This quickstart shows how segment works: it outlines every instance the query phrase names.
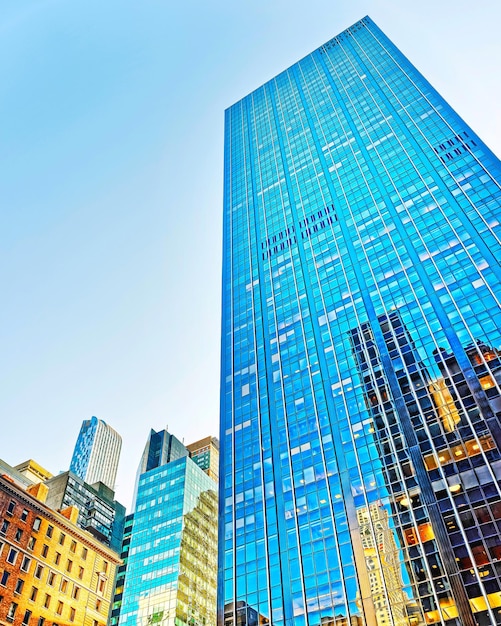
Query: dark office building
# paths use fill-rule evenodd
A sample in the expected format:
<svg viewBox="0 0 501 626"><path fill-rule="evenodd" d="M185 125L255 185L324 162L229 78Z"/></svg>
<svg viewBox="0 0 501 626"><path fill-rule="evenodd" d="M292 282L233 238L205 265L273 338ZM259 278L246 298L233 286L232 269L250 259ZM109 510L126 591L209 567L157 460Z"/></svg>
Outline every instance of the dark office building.
<svg viewBox="0 0 501 626"><path fill-rule="evenodd" d="M89 485L71 472L64 472L44 482L49 490L47 501L48 506L57 510L63 509L69 506L74 506L79 509L78 526L90 532L97 539L119 553L121 546L125 515L125 507L114 499L114 492L108 487L102 483L97 483L93 485Z"/></svg>

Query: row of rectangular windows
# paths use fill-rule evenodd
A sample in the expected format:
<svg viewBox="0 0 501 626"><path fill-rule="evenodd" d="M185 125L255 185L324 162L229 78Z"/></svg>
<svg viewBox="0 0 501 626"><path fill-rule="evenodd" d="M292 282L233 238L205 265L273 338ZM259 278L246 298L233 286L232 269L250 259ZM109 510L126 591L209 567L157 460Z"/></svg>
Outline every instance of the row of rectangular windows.
<svg viewBox="0 0 501 626"><path fill-rule="evenodd" d="M301 230L314 223L318 220L322 220L320 223L322 227L326 225L322 219L325 216L332 214L337 222L337 216L333 204L310 214L310 215L299 221L299 227ZM293 225L270 237L261 243L261 249L270 251L274 243L280 243L281 241L286 239L295 232L295 226ZM331 219L328 223L332 223Z"/></svg>

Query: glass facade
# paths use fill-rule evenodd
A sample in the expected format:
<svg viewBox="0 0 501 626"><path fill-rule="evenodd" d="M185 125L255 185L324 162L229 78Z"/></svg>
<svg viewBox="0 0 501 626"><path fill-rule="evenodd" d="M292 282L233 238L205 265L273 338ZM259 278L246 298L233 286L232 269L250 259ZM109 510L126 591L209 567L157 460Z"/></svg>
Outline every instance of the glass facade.
<svg viewBox="0 0 501 626"><path fill-rule="evenodd" d="M486 146L367 16L226 111L224 197L220 516L218 623L224 624L417 626L421 624L482 625L501 623L501 308L500 226L501 164Z"/></svg>
<svg viewBox="0 0 501 626"><path fill-rule="evenodd" d="M71 472L64 472L44 482L48 489L47 504L57 510L72 506L78 507L79 512L77 525L91 533L97 540L112 548L116 553L120 552L124 527L125 513L125 507L114 498L114 492L102 483L96 483L92 486L86 483Z"/></svg>
<svg viewBox="0 0 501 626"><path fill-rule="evenodd" d="M125 568L117 586L114 605L113 622L125 625L151 624L203 626L214 626L216 622L217 522L217 502L216 483L189 456L186 448L174 437L165 431L158 433L152 432L141 463L149 457L148 468L139 477L135 499L135 511L129 522L128 535L124 541Z"/></svg>

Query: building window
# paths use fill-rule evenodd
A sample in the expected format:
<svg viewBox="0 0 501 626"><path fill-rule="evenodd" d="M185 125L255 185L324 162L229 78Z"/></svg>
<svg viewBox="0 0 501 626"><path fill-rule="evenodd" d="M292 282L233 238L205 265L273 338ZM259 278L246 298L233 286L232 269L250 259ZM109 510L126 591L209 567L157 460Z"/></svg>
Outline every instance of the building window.
<svg viewBox="0 0 501 626"><path fill-rule="evenodd" d="M7 508L6 513L9 515L13 515L15 509L16 503L14 500L11 500Z"/></svg>
<svg viewBox="0 0 501 626"><path fill-rule="evenodd" d="M86 560L87 559L88 549L86 547L82 547L82 560Z"/></svg>
<svg viewBox="0 0 501 626"><path fill-rule="evenodd" d="M73 591L72 595L73 599L78 600L79 596L80 589L79 587L75 585L73 589Z"/></svg>
<svg viewBox="0 0 501 626"><path fill-rule="evenodd" d="M7 562L11 564L15 564L17 557L18 551L13 548L10 548L7 558Z"/></svg>
<svg viewBox="0 0 501 626"><path fill-rule="evenodd" d="M29 540L28 543L28 548L29 550L33 550L35 546L36 542L36 538L32 536Z"/></svg>
<svg viewBox="0 0 501 626"><path fill-rule="evenodd" d="M76 548L77 544L76 541L73 540L71 541L70 550L73 554L74 553L76 552Z"/></svg>
<svg viewBox="0 0 501 626"><path fill-rule="evenodd" d="M50 586L54 586L55 579L56 575L54 572L50 571L48 575L47 582L48 585Z"/></svg>
<svg viewBox="0 0 501 626"><path fill-rule="evenodd" d="M64 579L62 579L60 587L60 590L62 593L66 593L67 590L68 580Z"/></svg>
<svg viewBox="0 0 501 626"><path fill-rule="evenodd" d="M7 620L12 622L14 619L18 606L18 604L14 602L12 602L9 608L7 615Z"/></svg>
<svg viewBox="0 0 501 626"><path fill-rule="evenodd" d="M22 626L26 626L29 624L32 613L30 610L26 610L23 618L22 625Z"/></svg>
<svg viewBox="0 0 501 626"><path fill-rule="evenodd" d="M98 580L97 590L100 594L104 594L106 582L106 580L104 577L100 577Z"/></svg>
<svg viewBox="0 0 501 626"><path fill-rule="evenodd" d="M78 577L81 581L83 579L84 573L84 568L80 566L79 568Z"/></svg>
<svg viewBox="0 0 501 626"><path fill-rule="evenodd" d="M63 533L61 533L59 539L59 544L64 546L65 540L66 535Z"/></svg>
<svg viewBox="0 0 501 626"><path fill-rule="evenodd" d="M1 576L0 581L0 585L5 586L6 586L7 583L10 575L10 573L6 571L4 571Z"/></svg>
<svg viewBox="0 0 501 626"><path fill-rule="evenodd" d="M103 568L102 572L106 574L108 570L108 563L107 561L103 561Z"/></svg>
<svg viewBox="0 0 501 626"><path fill-rule="evenodd" d="M40 564L37 564L36 568L35 569L34 577L38 579L41 579L44 567Z"/></svg>
<svg viewBox="0 0 501 626"><path fill-rule="evenodd" d="M33 529L34 531L38 531L40 529L41 523L41 518L37 517L38 518L35 518L33 525Z"/></svg>
<svg viewBox="0 0 501 626"><path fill-rule="evenodd" d="M60 553L56 552L54 560L54 562L57 566L58 565L60 561L61 555Z"/></svg>
<svg viewBox="0 0 501 626"><path fill-rule="evenodd" d="M15 536L15 540L16 542L20 542L22 538L22 533L23 535L22 529L18 528L16 530Z"/></svg>
<svg viewBox="0 0 501 626"><path fill-rule="evenodd" d="M38 619L37 626L45 626L45 619L44 617L41 617Z"/></svg>
<svg viewBox="0 0 501 626"><path fill-rule="evenodd" d="M6 520L3 520L0 529L0 534L4 535L6 534L10 524L10 522Z"/></svg>
<svg viewBox="0 0 501 626"><path fill-rule="evenodd" d="M32 587L32 590L30 595L30 599L31 601L35 601L38 593L38 588L34 587Z"/></svg>
<svg viewBox="0 0 501 626"><path fill-rule="evenodd" d="M95 607L96 611L100 611L101 610L102 600L98 598L97 597Z"/></svg>
<svg viewBox="0 0 501 626"><path fill-rule="evenodd" d="M42 548L42 549L41 553L43 558L46 558L48 553L49 546L46 544L44 544Z"/></svg>
<svg viewBox="0 0 501 626"><path fill-rule="evenodd" d="M57 608L56 607L56 612L59 616L60 615L62 614L64 605L62 601L58 601Z"/></svg>
<svg viewBox="0 0 501 626"><path fill-rule="evenodd" d="M50 538L53 536L54 527L52 525L48 525L46 533L46 536Z"/></svg>
<svg viewBox="0 0 501 626"><path fill-rule="evenodd" d="M22 591L24 584L24 580L22 579L18 579L16 583L15 589L15 593L20 594Z"/></svg>
<svg viewBox="0 0 501 626"><path fill-rule="evenodd" d="M44 603L44 608L48 609L50 606L51 601L51 597L48 593L47 595L46 593Z"/></svg>
<svg viewBox="0 0 501 626"><path fill-rule="evenodd" d="M21 512L20 520L24 522L27 520L28 515L28 511L27 509L23 509L22 514Z"/></svg>
<svg viewBox="0 0 501 626"><path fill-rule="evenodd" d="M70 573L72 570L72 568L73 562L70 560L67 561L66 571Z"/></svg>
<svg viewBox="0 0 501 626"><path fill-rule="evenodd" d="M31 564L31 560L29 557L25 556L24 555L23 560L21 566L21 570L25 572L28 572Z"/></svg>
<svg viewBox="0 0 501 626"><path fill-rule="evenodd" d="M75 619L75 612L76 614L75 608L71 607L70 610L70 620L72 623Z"/></svg>

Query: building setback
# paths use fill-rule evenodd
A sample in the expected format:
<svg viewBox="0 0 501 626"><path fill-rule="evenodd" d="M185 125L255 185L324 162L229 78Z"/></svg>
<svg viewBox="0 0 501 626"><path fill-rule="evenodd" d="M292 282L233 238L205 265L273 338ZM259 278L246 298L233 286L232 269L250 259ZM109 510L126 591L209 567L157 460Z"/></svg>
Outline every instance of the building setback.
<svg viewBox="0 0 501 626"><path fill-rule="evenodd" d="M396 626L430 624L465 626L501 624L501 307L501 166L499 160L367 16L237 103L225 113L220 515L218 621L220 625L266 624L294 626Z"/></svg>
<svg viewBox="0 0 501 626"><path fill-rule="evenodd" d="M117 555L99 542L91 535L76 526L77 508L70 507L58 513L52 510L44 503L48 488L42 483L25 487L18 484L5 473L0 478L0 624L50 626L76 624L84 626L105 626L108 618L116 569L119 563Z"/></svg>

